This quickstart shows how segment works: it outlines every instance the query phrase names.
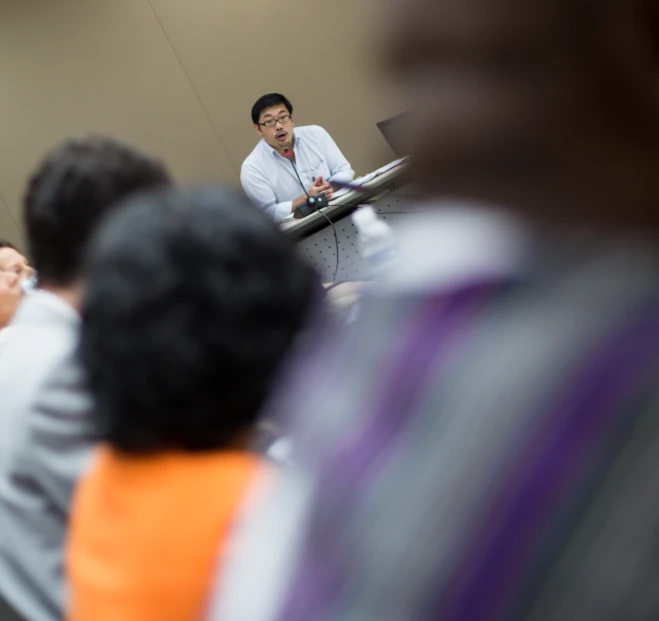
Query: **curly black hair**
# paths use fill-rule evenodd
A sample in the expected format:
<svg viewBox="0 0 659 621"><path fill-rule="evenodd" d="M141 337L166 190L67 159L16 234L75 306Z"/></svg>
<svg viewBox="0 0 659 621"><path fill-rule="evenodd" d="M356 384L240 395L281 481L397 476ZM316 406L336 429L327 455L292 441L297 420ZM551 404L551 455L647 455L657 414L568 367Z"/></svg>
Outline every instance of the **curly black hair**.
<svg viewBox="0 0 659 621"><path fill-rule="evenodd" d="M231 446L243 433L251 431L284 356L304 324L320 286L314 271L298 257L293 245L266 216L240 195L226 189L204 188L192 190L177 190L136 197L109 218L92 245L82 310L81 357L96 404L95 415L100 439L127 454L143 454L163 450L206 451Z"/></svg>
<svg viewBox="0 0 659 621"><path fill-rule="evenodd" d="M104 216L112 207L133 193L169 185L171 181L168 173L161 163L113 140L97 137L67 141L48 153L30 180L24 201L24 214L29 252L33 265L39 274L42 284L65 286L72 284L79 276L85 249L89 239Z"/></svg>

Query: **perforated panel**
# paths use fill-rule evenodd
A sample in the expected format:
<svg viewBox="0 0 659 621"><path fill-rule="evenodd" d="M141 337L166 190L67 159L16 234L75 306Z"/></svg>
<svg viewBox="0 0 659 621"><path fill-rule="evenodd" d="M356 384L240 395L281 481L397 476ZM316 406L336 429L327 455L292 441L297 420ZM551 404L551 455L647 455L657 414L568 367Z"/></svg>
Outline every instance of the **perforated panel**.
<svg viewBox="0 0 659 621"><path fill-rule="evenodd" d="M333 281L334 274L336 267L336 244L332 228L328 225L308 237L299 241L297 247L302 256L311 263L314 268L321 276L323 282L328 283ZM366 279L367 275L362 263L357 240L357 232L352 222L350 215L346 216L335 223L339 252L339 263L336 281L357 281ZM404 197L404 191L400 190L388 194L372 204L381 217L385 219L395 232L397 223L412 213L409 209L409 200Z"/></svg>

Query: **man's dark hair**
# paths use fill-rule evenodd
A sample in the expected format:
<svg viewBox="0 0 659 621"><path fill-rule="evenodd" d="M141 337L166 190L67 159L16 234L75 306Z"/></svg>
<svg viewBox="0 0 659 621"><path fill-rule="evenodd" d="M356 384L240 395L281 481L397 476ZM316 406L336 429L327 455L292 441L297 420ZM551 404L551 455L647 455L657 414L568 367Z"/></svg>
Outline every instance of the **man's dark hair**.
<svg viewBox="0 0 659 621"><path fill-rule="evenodd" d="M108 219L91 247L82 312L81 356L96 405L94 414L100 438L124 453L138 454L166 450L203 451L230 447L242 433L251 431L285 354L304 323L317 290L322 292L315 273L298 257L292 244L263 213L241 196L224 189L204 188L193 190L174 190L135 198Z"/></svg>
<svg viewBox="0 0 659 621"><path fill-rule="evenodd" d="M5 248L9 248L17 251L18 253L18 250L12 243L5 239L1 238L0 239L0 249Z"/></svg>
<svg viewBox="0 0 659 621"><path fill-rule="evenodd" d="M133 193L170 185L170 177L161 163L113 140L94 137L86 139L67 141L49 153L29 181L24 203L24 212L29 252L33 266L38 271L42 283L59 286L68 286L79 277L82 259L88 240L106 213L118 203Z"/></svg>
<svg viewBox="0 0 659 621"><path fill-rule="evenodd" d="M262 111L268 108L279 105L284 105L290 114L293 115L293 107L290 101L285 96L278 93L270 93L259 98L253 106L251 113L253 123L258 124Z"/></svg>

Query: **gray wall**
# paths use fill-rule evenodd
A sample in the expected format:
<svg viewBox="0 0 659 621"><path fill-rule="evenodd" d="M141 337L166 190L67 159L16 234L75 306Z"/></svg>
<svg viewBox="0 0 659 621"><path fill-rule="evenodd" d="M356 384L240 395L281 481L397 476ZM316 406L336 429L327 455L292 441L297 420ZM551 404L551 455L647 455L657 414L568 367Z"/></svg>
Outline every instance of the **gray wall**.
<svg viewBox="0 0 659 621"><path fill-rule="evenodd" d="M118 137L163 158L180 182L217 181L237 183L240 164L257 141L248 116L253 101L264 92L281 91L288 95L295 105L297 124L319 123L328 129L359 174L366 172L393 158L374 126L376 121L396 112L371 66L372 43L367 33L375 28L372 15L357 0L171 0L0 0L0 236L22 243L20 205L27 177L45 151L66 137L94 132Z"/></svg>

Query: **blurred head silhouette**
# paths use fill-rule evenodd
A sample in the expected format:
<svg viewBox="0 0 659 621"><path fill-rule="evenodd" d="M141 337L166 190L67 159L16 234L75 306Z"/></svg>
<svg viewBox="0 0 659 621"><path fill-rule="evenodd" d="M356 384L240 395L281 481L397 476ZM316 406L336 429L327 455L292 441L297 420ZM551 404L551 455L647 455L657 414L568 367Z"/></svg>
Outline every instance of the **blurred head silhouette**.
<svg viewBox="0 0 659 621"><path fill-rule="evenodd" d="M418 180L431 195L474 199L510 207L536 218L606 227L655 228L659 225L659 185L654 181L659 164L659 3L652 0L390 0L382 40L385 65L414 112L410 136Z"/></svg>
<svg viewBox="0 0 659 621"><path fill-rule="evenodd" d="M249 434L281 362L305 320L318 283L314 272L298 258L292 244L263 213L248 203L245 198L227 190L209 188L193 190L177 190L134 198L109 219L93 245L82 311L83 320L81 349L96 407L97 424L102 438L124 453L147 453L163 450L204 451L231 447Z"/></svg>
<svg viewBox="0 0 659 621"><path fill-rule="evenodd" d="M107 138L91 137L65 141L48 153L30 179L24 201L24 213L28 243L33 265L39 274L40 284L45 288L59 292L74 287L79 279L83 257L88 241L107 213L132 194L170 185L171 180L163 164L122 143Z"/></svg>

